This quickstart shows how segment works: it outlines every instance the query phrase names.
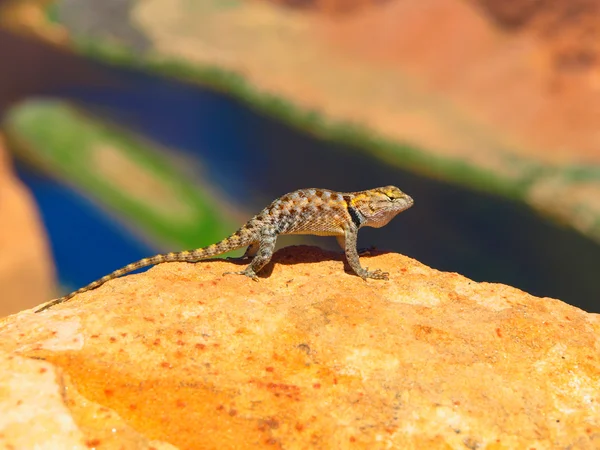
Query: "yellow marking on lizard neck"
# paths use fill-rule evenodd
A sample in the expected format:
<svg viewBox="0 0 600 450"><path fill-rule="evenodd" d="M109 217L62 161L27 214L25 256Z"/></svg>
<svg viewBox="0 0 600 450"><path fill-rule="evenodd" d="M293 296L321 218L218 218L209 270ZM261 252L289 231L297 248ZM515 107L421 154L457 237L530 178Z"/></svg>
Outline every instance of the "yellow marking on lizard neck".
<svg viewBox="0 0 600 450"><path fill-rule="evenodd" d="M363 202L371 197L371 195L367 193L361 193L353 196L350 200L350 206L354 207Z"/></svg>

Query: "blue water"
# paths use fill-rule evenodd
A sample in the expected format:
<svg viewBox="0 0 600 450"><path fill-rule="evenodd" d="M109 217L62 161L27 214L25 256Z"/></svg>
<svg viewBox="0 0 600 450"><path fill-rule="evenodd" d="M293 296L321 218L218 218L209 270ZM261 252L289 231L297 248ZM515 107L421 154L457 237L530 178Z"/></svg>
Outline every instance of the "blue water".
<svg viewBox="0 0 600 450"><path fill-rule="evenodd" d="M111 69L121 81L122 87L73 89L56 92L62 97L76 100L100 113L196 160L204 181L213 185L249 214L258 211L267 202L286 192L303 187L325 187L338 190L357 190L388 184L396 184L415 198L415 206L381 229L362 229L359 238L361 246L373 245L409 255L437 269L458 272L478 281L495 281L515 286L536 295L556 297L590 311L600 311L600 289L595 268L600 260L600 247L571 230L554 225L523 206L503 199L412 174L374 159L355 149L317 139L258 114L234 99L195 86L134 72ZM34 192L50 234L61 280L72 286L83 285L127 263L156 252L151 245L145 244L86 199L49 179L21 168L20 174ZM314 241L335 249L330 238Z"/></svg>
<svg viewBox="0 0 600 450"><path fill-rule="evenodd" d="M50 238L50 243L56 266L58 276L62 286L68 290L77 288L98 277L99 274L106 274L121 266L156 252L156 248L144 242L132 232L112 218L88 199L65 185L23 164L17 164L17 173L30 189L39 207L43 222Z"/></svg>
<svg viewBox="0 0 600 450"><path fill-rule="evenodd" d="M119 88L93 87L65 90L59 93L66 98L75 100L100 113L104 113L118 123L140 131L154 140L189 156L201 159L203 165L209 168L202 175L237 199L239 193L253 187L257 176L265 176L270 165L268 157L258 148L268 136L262 136L263 119L248 109L222 95L184 83L179 83L141 73L122 70L113 72L123 85Z"/></svg>

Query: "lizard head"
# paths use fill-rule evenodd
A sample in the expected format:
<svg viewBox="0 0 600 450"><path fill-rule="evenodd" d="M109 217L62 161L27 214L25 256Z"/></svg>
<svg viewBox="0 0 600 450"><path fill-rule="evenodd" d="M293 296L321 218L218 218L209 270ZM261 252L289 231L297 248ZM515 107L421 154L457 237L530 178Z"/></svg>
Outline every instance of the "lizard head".
<svg viewBox="0 0 600 450"><path fill-rule="evenodd" d="M394 186L388 186L364 191L356 194L352 201L351 205L358 210L364 219L363 226L367 226L379 228L385 225L399 213L411 207L414 203L413 199L398 188Z"/></svg>

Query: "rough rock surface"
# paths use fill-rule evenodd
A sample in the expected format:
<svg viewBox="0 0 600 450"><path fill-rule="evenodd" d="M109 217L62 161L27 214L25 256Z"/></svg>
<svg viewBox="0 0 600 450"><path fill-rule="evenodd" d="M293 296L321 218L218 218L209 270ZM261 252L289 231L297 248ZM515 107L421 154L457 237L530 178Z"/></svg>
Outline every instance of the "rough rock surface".
<svg viewBox="0 0 600 450"><path fill-rule="evenodd" d="M0 317L13 313L40 303L49 298L54 288L54 271L44 229L41 223L35 204L24 186L14 175L0 135Z"/></svg>
<svg viewBox="0 0 600 450"><path fill-rule="evenodd" d="M122 419L111 410L81 397L60 370L50 363L0 352L0 385L2 389L0 397L0 449L81 449L92 448L173 449L171 445L157 441L151 442L125 424ZM85 437L92 434L92 438Z"/></svg>
<svg viewBox="0 0 600 450"><path fill-rule="evenodd" d="M30 435L30 445L49 436L79 439L96 448L136 447L127 439L154 440L154 446L170 444L179 448L489 448L600 448L600 323L598 317L553 299L534 297L509 286L474 282L457 274L439 272L407 257L391 253L361 258L364 266L390 271L389 282L365 281L342 271L341 255L307 247L289 247L276 253L273 264L259 282L221 273L237 269L235 263L218 260L193 264L175 263L159 265L146 273L124 277L39 315L26 311L0 321L0 351L10 355L2 359L0 373L12 379L3 392L0 417L27 417L30 423L37 423L36 433L7 434L11 420L0 421L0 447ZM37 394L32 397L30 385L35 385ZM22 372L21 382L12 373Z"/></svg>

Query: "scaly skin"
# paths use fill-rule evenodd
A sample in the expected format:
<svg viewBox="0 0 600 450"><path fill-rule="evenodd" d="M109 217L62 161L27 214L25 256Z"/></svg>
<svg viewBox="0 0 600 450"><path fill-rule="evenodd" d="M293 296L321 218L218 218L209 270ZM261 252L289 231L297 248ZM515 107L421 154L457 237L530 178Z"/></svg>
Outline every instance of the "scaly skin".
<svg viewBox="0 0 600 450"><path fill-rule="evenodd" d="M94 289L115 278L144 267L167 262L196 262L241 248L248 247L243 257L252 257L251 261L244 271L229 273L242 274L254 280L258 280L257 273L271 260L278 235L303 234L326 236L335 236L344 251L350 267L360 278L388 279L388 274L379 270L369 271L361 266L357 250L357 236L359 228L366 226L378 228L384 226L399 213L413 206L413 199L393 185L359 192L341 193L325 189L302 189L287 194L277 199L250 220L232 235L215 244L194 250L168 253L142 259L115 271L65 296L51 301L35 312L40 312L68 300L78 294Z"/></svg>

